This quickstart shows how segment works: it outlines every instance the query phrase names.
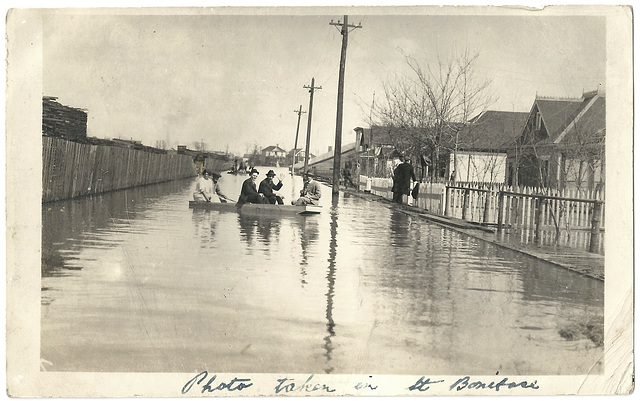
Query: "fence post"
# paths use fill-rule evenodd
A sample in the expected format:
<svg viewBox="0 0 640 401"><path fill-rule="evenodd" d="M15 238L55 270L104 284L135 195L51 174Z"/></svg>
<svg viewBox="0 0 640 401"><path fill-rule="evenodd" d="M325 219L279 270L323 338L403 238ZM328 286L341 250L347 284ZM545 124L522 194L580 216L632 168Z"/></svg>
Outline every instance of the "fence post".
<svg viewBox="0 0 640 401"><path fill-rule="evenodd" d="M469 192L470 192L469 188L466 188L464 191L463 199L462 218L464 221L466 218L467 211L469 200Z"/></svg>
<svg viewBox="0 0 640 401"><path fill-rule="evenodd" d="M447 185L445 185L444 198L444 209L443 207L444 216L449 216L450 211L449 210L449 186Z"/></svg>
<svg viewBox="0 0 640 401"><path fill-rule="evenodd" d="M543 198L538 196L535 200L535 227L534 244L539 245L541 241L541 221L543 202Z"/></svg>
<svg viewBox="0 0 640 401"><path fill-rule="evenodd" d="M483 223L487 223L489 220L489 216L490 200L493 194L492 190L488 190L485 192L486 196L483 217Z"/></svg>
<svg viewBox="0 0 640 401"><path fill-rule="evenodd" d="M504 198L505 196L504 191L500 191L499 193L498 208L498 226L497 228L499 232L503 230L502 229L504 213L503 208L504 210Z"/></svg>
<svg viewBox="0 0 640 401"><path fill-rule="evenodd" d="M602 201L595 201L594 203L592 219L591 226L591 234L590 239L589 252L597 253L599 246L599 236L601 215Z"/></svg>

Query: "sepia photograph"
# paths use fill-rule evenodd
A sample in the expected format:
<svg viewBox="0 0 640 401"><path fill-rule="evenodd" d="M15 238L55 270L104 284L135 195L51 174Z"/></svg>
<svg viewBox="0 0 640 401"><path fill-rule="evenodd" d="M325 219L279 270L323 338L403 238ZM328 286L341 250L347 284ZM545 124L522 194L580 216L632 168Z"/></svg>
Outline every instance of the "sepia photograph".
<svg viewBox="0 0 640 401"><path fill-rule="evenodd" d="M633 131L632 8L627 6L583 6L511 7L361 6L357 7L13 8L6 13L7 395L14 397L357 396L630 394L633 390L633 289L632 153Z"/></svg>

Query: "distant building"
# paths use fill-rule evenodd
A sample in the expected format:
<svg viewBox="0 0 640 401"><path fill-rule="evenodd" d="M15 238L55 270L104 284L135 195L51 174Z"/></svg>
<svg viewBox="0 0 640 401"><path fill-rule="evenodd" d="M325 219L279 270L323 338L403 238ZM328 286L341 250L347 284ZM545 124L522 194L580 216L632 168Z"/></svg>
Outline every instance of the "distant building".
<svg viewBox="0 0 640 401"><path fill-rule="evenodd" d="M262 156L267 157L283 158L286 157L287 152L283 149L277 145L275 146L269 146L261 150L261 152Z"/></svg>
<svg viewBox="0 0 640 401"><path fill-rule="evenodd" d="M288 162L286 160L287 152L283 149L277 145L275 146L269 146L261 150L260 154L261 160L257 163L267 166L272 166L283 165Z"/></svg>
<svg viewBox="0 0 640 401"><path fill-rule="evenodd" d="M308 162L308 167L310 171L319 176L329 179L333 177L333 167L334 151L333 150L311 158ZM341 146L341 169L343 169L347 166L355 168L355 143L353 143ZM304 159L295 164L294 169L299 172L304 168Z"/></svg>
<svg viewBox="0 0 640 401"><path fill-rule="evenodd" d="M297 164L299 162L303 162L305 157L305 149L292 149L292 150L288 152L286 157L287 163L291 163L293 160L293 164ZM310 160L316 156L312 153L310 153L309 156Z"/></svg>

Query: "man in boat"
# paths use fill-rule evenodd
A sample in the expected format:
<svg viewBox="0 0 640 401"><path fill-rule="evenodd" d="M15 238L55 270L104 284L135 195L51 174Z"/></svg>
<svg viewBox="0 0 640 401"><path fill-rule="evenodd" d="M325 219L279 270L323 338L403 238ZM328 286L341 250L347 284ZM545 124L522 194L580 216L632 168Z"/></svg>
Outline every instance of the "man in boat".
<svg viewBox="0 0 640 401"><path fill-rule="evenodd" d="M230 201L230 200L232 200L222 193L220 186L217 181L221 178L221 174L217 173L218 172L213 172L211 175L213 183L213 193L214 195L212 200L213 202L216 197L219 199L219 202L226 203Z"/></svg>
<svg viewBox="0 0 640 401"><path fill-rule="evenodd" d="M254 167L249 174L249 178L244 181L242 185L241 193L237 203L238 207L246 203L255 203L259 204L268 203L268 200L265 199L263 195L258 193L256 185L257 178L259 173Z"/></svg>
<svg viewBox="0 0 640 401"><path fill-rule="evenodd" d="M274 184L273 179L276 175L273 170L269 170L267 174L265 179L261 181L258 191L261 194L267 199L270 204L278 204L282 205L283 203L282 197L278 196L273 191L281 190L283 183L280 178L278 184Z"/></svg>
<svg viewBox="0 0 640 401"><path fill-rule="evenodd" d="M321 194L321 189L320 185L317 181L313 180L313 173L307 172L303 175L305 183L303 188L300 192L300 197L296 201L292 201L292 204L297 206L308 205L318 205Z"/></svg>

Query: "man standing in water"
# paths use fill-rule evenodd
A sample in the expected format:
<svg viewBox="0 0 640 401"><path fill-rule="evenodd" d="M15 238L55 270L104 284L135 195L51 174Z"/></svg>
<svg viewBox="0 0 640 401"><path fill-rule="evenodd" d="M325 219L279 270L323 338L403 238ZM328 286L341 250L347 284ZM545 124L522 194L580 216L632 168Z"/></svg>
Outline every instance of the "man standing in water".
<svg viewBox="0 0 640 401"><path fill-rule="evenodd" d="M321 188L318 182L313 180L313 174L309 172L304 174L304 179L305 181L304 186L300 193L301 196L296 201L292 201L292 204L297 206L308 205L318 205L321 194Z"/></svg>
<svg viewBox="0 0 640 401"><path fill-rule="evenodd" d="M399 164L394 171L392 193L393 191L393 201L397 203L403 203L403 195L410 195L410 190L411 180L416 181L416 179L412 165L410 163L410 159L407 155L404 159L404 163Z"/></svg>

